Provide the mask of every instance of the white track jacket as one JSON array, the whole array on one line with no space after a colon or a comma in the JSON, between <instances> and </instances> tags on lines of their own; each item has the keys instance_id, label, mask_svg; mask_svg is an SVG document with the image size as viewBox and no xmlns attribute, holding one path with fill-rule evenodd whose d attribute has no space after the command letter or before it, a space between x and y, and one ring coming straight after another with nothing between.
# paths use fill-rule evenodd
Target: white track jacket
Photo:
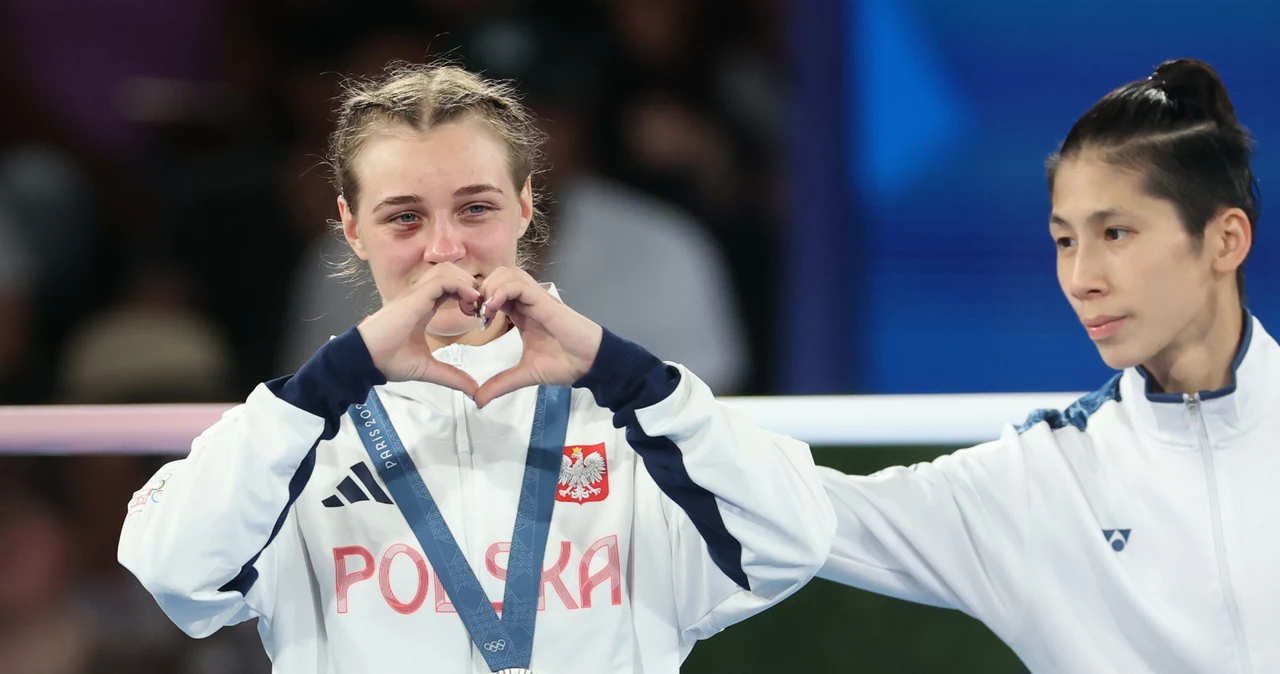
<instances>
[{"instance_id":1,"label":"white track jacket","mask_svg":"<svg viewBox=\"0 0 1280 674\"><path fill-rule=\"evenodd\" d=\"M1249 315L1230 387L1194 395L1149 393L1144 370L1130 368L1065 410L1036 412L1019 428L1008 427L1000 439L911 467L895 467L861 478L820 468L840 522L833 554L819 577L916 602L958 609L986 623L1035 673L1234 674L1280 672L1280 347Z\"/></svg>"},{"instance_id":2,"label":"white track jacket","mask_svg":"<svg viewBox=\"0 0 1280 674\"><path fill-rule=\"evenodd\" d=\"M194 441L189 457L166 465L134 498L122 532L118 556L180 628L196 638L256 616L265 648L281 674L409 672L453 674L489 672L411 530L372 465L346 411L375 385L391 419L489 598L499 607L536 397L534 387L503 396L481 411L464 394L426 383L384 383L355 328L330 341L294 376L266 383ZM709 388L681 366L665 364L640 347L606 331L597 362L573 390L565 453L575 461L598 453L606 466L603 476L583 489L558 491L543 565L542 588L530 669L539 674L675 673L695 643L782 600L809 581L828 556L836 522L806 444L754 428L744 417L715 401ZM448 346L435 354L482 382L520 360L521 339L515 330L482 347Z\"/></svg>"}]
</instances>

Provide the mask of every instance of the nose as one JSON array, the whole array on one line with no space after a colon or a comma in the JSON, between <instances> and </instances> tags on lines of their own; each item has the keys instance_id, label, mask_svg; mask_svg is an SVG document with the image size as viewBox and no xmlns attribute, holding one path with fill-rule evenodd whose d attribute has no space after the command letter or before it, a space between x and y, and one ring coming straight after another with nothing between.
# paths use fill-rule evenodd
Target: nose
<instances>
[{"instance_id":1,"label":"nose","mask_svg":"<svg viewBox=\"0 0 1280 674\"><path fill-rule=\"evenodd\" d=\"M1109 293L1109 285L1106 270L1106 263L1101 251L1092 250L1088 245L1082 244L1075 254L1066 262L1069 266L1065 280L1067 286L1066 290L1075 298L1082 301L1103 296Z\"/></svg>"},{"instance_id":2,"label":"nose","mask_svg":"<svg viewBox=\"0 0 1280 674\"><path fill-rule=\"evenodd\" d=\"M447 219L441 217L424 229L429 240L424 250L424 260L431 263L450 262L456 262L464 256L466 251L458 227Z\"/></svg>"}]
</instances>

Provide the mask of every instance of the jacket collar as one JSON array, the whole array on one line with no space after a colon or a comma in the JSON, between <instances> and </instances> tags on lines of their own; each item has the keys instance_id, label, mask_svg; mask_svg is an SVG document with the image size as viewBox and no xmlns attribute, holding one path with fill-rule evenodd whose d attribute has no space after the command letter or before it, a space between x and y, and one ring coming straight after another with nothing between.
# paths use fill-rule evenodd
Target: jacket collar
<instances>
[{"instance_id":1,"label":"jacket collar","mask_svg":"<svg viewBox=\"0 0 1280 674\"><path fill-rule=\"evenodd\" d=\"M1255 317L1246 311L1243 337L1232 367L1232 379L1225 388L1197 393L1198 403L1194 403L1191 395L1150 392L1150 374L1140 366L1125 370L1121 383L1121 401L1140 433L1152 435L1165 444L1196 448L1201 444L1199 422L1203 420L1204 430L1211 444L1218 448L1226 441L1249 431L1269 415L1276 413L1280 395L1280 348Z\"/></svg>"}]
</instances>

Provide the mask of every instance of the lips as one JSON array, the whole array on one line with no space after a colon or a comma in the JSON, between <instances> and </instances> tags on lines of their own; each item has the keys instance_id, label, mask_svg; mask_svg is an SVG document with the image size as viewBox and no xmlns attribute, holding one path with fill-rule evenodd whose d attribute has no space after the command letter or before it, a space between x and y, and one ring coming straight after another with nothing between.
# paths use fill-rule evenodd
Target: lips
<instances>
[{"instance_id":1,"label":"lips","mask_svg":"<svg viewBox=\"0 0 1280 674\"><path fill-rule=\"evenodd\" d=\"M1108 338L1114 335L1120 329L1127 317L1119 316L1100 315L1081 320L1091 338L1095 340L1100 340Z\"/></svg>"}]
</instances>

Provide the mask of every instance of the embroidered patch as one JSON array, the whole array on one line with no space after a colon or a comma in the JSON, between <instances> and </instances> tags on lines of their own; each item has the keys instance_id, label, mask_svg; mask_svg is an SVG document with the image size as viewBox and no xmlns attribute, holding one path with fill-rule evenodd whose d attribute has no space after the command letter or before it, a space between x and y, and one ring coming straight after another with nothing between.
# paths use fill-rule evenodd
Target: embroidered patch
<instances>
[{"instance_id":1,"label":"embroidered patch","mask_svg":"<svg viewBox=\"0 0 1280 674\"><path fill-rule=\"evenodd\" d=\"M557 501L583 504L590 502L603 500L609 495L608 470L604 443L587 446L578 445L565 447L559 475L559 486L556 497Z\"/></svg>"}]
</instances>

